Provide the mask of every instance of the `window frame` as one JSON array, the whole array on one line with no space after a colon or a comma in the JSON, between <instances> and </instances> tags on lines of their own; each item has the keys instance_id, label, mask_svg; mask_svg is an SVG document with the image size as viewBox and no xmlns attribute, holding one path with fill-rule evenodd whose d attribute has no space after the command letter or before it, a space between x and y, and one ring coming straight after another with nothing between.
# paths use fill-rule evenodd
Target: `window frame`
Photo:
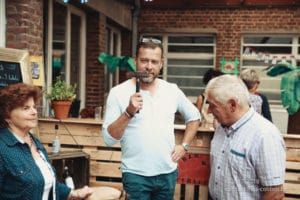
<instances>
[{"instance_id":1,"label":"window frame","mask_svg":"<svg viewBox=\"0 0 300 200\"><path fill-rule=\"evenodd\" d=\"M271 33L265 34L256 34L252 33L250 34L244 33L241 37L241 57L240 68L241 70L246 68L255 69L259 74L261 81L261 83L258 89L261 92L269 95L268 99L270 103L270 106L281 107L280 88L281 76L271 77L266 75L266 71L262 71L270 66L272 62L272 58L275 56L282 59L283 55L287 58L292 55L295 56L296 62L299 63L300 61L300 55L298 51L300 47L299 38L300 38L300 34L269 34ZM287 37L291 38L291 44L285 44L271 43L267 44L261 43L245 43L245 37L259 37L282 38ZM279 53L255 52L255 47L266 47L264 48L273 47L291 47L291 53ZM260 53L264 55L269 55L271 58L267 64L263 61L258 61L258 56ZM246 66L244 63L248 61L251 62L261 62L261 65ZM248 56L244 52L245 47L250 47L252 50ZM270 98L270 94L272 95L276 95L280 98Z\"/></svg>"}]
</instances>

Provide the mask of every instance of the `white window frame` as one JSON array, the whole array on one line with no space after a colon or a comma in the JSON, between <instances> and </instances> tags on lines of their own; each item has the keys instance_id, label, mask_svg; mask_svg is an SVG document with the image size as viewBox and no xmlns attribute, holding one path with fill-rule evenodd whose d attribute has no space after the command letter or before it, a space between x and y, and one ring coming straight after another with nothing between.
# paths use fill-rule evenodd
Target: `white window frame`
<instances>
[{"instance_id":1,"label":"white window frame","mask_svg":"<svg viewBox=\"0 0 300 200\"><path fill-rule=\"evenodd\" d=\"M6 39L6 15L5 4L5 0L0 0L0 47L5 47Z\"/></svg>"},{"instance_id":2,"label":"white window frame","mask_svg":"<svg viewBox=\"0 0 300 200\"><path fill-rule=\"evenodd\" d=\"M79 88L79 95L78 99L81 101L80 105L80 109L85 108L86 84L86 17L85 13L81 10L69 4L65 4L58 0L49 0L48 3L48 15L47 48L47 77L46 88L51 88L52 82L52 64L53 46L52 41L53 43L53 1L61 3L66 6L67 11L66 36L65 47L66 55L65 59L66 59L65 65L66 69L66 82L70 84L71 59L70 52L71 46L71 14L75 14L81 18L80 39L80 50L81 48L80 55L80 81L77 85ZM45 106L49 106L48 104Z\"/></svg>"},{"instance_id":3,"label":"white window frame","mask_svg":"<svg viewBox=\"0 0 300 200\"><path fill-rule=\"evenodd\" d=\"M121 56L121 32L119 29L109 25L107 25L107 29L109 29L110 30L109 35L110 33L109 38L111 39L107 39L106 43L107 42L109 46L109 49L106 49L106 52L112 55L117 56ZM115 72L112 74L110 74L106 66L105 68L104 73L105 80L104 80L106 85L107 83L108 87L108 91L105 91L105 98L104 98L105 100L107 96L110 89L116 85L119 84L119 68L117 68ZM116 35L116 40L115 42L114 37ZM114 43L116 42L117 44Z\"/></svg>"}]
</instances>

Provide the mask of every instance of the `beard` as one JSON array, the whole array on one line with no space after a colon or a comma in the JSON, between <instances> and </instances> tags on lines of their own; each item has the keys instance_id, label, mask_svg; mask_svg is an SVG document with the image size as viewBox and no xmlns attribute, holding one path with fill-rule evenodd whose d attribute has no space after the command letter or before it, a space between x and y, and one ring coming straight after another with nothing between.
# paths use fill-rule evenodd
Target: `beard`
<instances>
[{"instance_id":1,"label":"beard","mask_svg":"<svg viewBox=\"0 0 300 200\"><path fill-rule=\"evenodd\" d=\"M158 76L158 75L153 73L149 73L149 76L147 77L142 77L141 76L140 81L145 84L150 84L154 82L154 81Z\"/></svg>"}]
</instances>

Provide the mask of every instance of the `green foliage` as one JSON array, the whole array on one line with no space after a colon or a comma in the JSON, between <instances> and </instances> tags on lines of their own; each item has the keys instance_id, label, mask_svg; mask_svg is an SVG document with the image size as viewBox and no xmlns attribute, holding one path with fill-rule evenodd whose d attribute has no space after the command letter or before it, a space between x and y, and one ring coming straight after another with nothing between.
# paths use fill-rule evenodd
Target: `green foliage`
<instances>
[{"instance_id":1,"label":"green foliage","mask_svg":"<svg viewBox=\"0 0 300 200\"><path fill-rule=\"evenodd\" d=\"M298 67L294 66L287 62L280 62L267 68L267 75L270 76L274 77L279 75L283 75L281 79L281 86L280 84L281 96L282 104L287 110L290 115L293 115L299 110L300 106L300 67Z\"/></svg>"},{"instance_id":2,"label":"green foliage","mask_svg":"<svg viewBox=\"0 0 300 200\"><path fill-rule=\"evenodd\" d=\"M122 70L132 71L136 71L136 68L134 60L132 57L124 56L115 56L108 54L104 53L100 53L98 59L101 63L105 64L105 65L108 69L110 73L114 73L117 67L118 67Z\"/></svg>"},{"instance_id":3,"label":"green foliage","mask_svg":"<svg viewBox=\"0 0 300 200\"><path fill-rule=\"evenodd\" d=\"M70 85L65 82L67 81L62 80L60 76L58 76L57 75L55 84L53 85L50 92L49 93L45 92L46 98L52 101L54 100L59 101L73 101L76 97L76 89L77 85Z\"/></svg>"}]
</instances>

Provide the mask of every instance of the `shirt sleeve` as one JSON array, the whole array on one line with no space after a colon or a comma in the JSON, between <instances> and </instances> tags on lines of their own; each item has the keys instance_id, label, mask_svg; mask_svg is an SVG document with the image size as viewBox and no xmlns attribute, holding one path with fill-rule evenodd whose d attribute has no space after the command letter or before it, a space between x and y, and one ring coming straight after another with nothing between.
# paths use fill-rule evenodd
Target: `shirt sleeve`
<instances>
[{"instance_id":1,"label":"shirt sleeve","mask_svg":"<svg viewBox=\"0 0 300 200\"><path fill-rule=\"evenodd\" d=\"M273 133L268 133L264 134L259 146L258 152L257 167L257 172L259 180L262 186L273 186L280 185L284 183L285 175L285 160L286 162L285 145L283 139L280 135L279 131L273 130Z\"/></svg>"},{"instance_id":2,"label":"shirt sleeve","mask_svg":"<svg viewBox=\"0 0 300 200\"><path fill-rule=\"evenodd\" d=\"M178 93L177 98L178 105L178 109L177 110L183 115L185 119L185 123L187 123L191 121L200 120L201 120L201 118L199 110L197 108L185 95L178 87L177 85L176 85Z\"/></svg>"},{"instance_id":3,"label":"shirt sleeve","mask_svg":"<svg viewBox=\"0 0 300 200\"><path fill-rule=\"evenodd\" d=\"M109 146L112 146L118 142L119 140L116 139L111 136L107 129L110 124L117 120L120 115L122 114L122 110L121 107L117 106L119 105L117 96L114 91L114 89L111 89L107 99L106 108L103 126L102 127L102 134L105 144Z\"/></svg>"}]
</instances>

